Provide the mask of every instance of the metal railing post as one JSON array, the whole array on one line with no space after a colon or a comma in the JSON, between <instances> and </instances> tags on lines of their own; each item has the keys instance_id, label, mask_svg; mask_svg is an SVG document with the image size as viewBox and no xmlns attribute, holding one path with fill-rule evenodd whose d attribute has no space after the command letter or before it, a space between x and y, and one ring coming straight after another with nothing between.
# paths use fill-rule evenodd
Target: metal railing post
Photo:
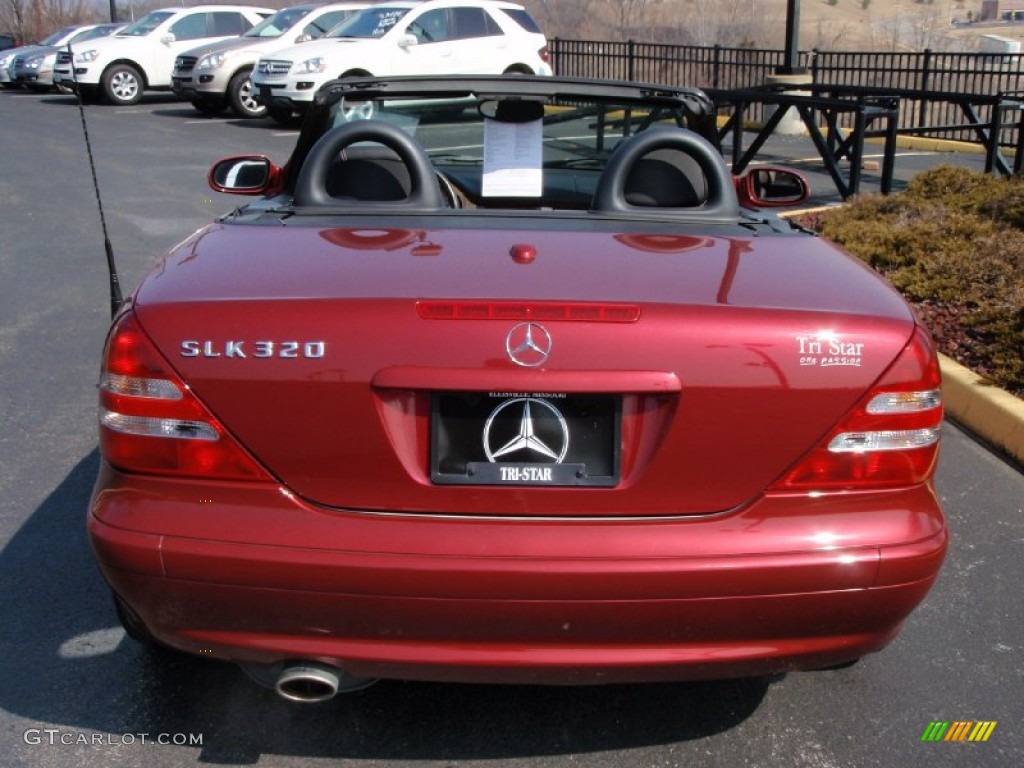
<instances>
[{"instance_id":1,"label":"metal railing post","mask_svg":"<svg viewBox=\"0 0 1024 768\"><path fill-rule=\"evenodd\" d=\"M927 91L930 82L932 53L932 49L926 47L924 54L920 86L920 91ZM926 127L927 123L927 100L921 99L919 103L919 111L917 128Z\"/></svg>"}]
</instances>

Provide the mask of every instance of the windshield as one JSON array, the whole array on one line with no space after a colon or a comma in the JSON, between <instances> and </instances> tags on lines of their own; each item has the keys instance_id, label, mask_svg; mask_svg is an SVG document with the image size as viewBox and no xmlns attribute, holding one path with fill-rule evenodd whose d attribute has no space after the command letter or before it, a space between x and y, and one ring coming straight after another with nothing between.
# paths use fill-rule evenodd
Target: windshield
<instances>
[{"instance_id":1,"label":"windshield","mask_svg":"<svg viewBox=\"0 0 1024 768\"><path fill-rule=\"evenodd\" d=\"M140 37L148 35L162 23L173 15L173 12L167 11L153 11L127 27L117 34L120 36L131 36Z\"/></svg>"},{"instance_id":2,"label":"windshield","mask_svg":"<svg viewBox=\"0 0 1024 768\"><path fill-rule=\"evenodd\" d=\"M242 36L249 38L256 38L271 39L279 37L311 13L312 8L288 8L280 11L259 23Z\"/></svg>"},{"instance_id":3,"label":"windshield","mask_svg":"<svg viewBox=\"0 0 1024 768\"><path fill-rule=\"evenodd\" d=\"M494 141L535 142L535 159L545 168L574 168L600 170L611 153L622 140L653 125L664 124L686 126L689 120L683 110L640 105L589 101L549 103L534 101L524 106L523 99L507 100L472 97L456 102L446 97L433 101L418 95L416 99L376 101L371 109L366 102L342 99L330 108L329 124L333 126L368 117L393 123L415 137L437 165L483 166L488 137ZM518 151L527 144L517 144Z\"/></svg>"},{"instance_id":4,"label":"windshield","mask_svg":"<svg viewBox=\"0 0 1024 768\"><path fill-rule=\"evenodd\" d=\"M73 37L69 42L79 42L86 41L102 37L109 36L117 28L114 26L108 25L94 28L81 32Z\"/></svg>"},{"instance_id":5,"label":"windshield","mask_svg":"<svg viewBox=\"0 0 1024 768\"><path fill-rule=\"evenodd\" d=\"M290 166L300 168L304 154L323 134L335 127L366 119L389 122L412 136L428 155L432 164L478 207L506 198L539 198L552 209L584 209L591 204L599 178L612 152L624 141L655 126L688 127L706 137L713 134L713 108L705 95L683 89L673 94L650 97L642 88L603 89L572 83L556 89L540 78L468 78L464 81L418 78L395 78L374 92L374 80L335 81L334 87L325 86L307 117Z\"/></svg>"},{"instance_id":6,"label":"windshield","mask_svg":"<svg viewBox=\"0 0 1024 768\"><path fill-rule=\"evenodd\" d=\"M395 26L400 19L408 13L410 9L397 7L379 6L366 9L356 14L329 32L325 37L336 38L353 38L374 39L382 37Z\"/></svg>"},{"instance_id":7,"label":"windshield","mask_svg":"<svg viewBox=\"0 0 1024 768\"><path fill-rule=\"evenodd\" d=\"M45 38L40 43L40 45L52 46L60 44L64 38L70 35L74 31L74 27L68 27L53 33Z\"/></svg>"}]
</instances>

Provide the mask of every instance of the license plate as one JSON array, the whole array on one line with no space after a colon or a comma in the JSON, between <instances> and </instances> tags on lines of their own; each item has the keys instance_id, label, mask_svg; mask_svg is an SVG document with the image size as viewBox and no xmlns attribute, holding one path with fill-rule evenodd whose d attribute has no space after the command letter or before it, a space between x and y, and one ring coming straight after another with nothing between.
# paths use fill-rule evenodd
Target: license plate
<instances>
[{"instance_id":1,"label":"license plate","mask_svg":"<svg viewBox=\"0 0 1024 768\"><path fill-rule=\"evenodd\" d=\"M561 393L542 393L485 392L481 393L437 393L432 396L431 473L433 482L440 484L560 486L615 486L619 479L621 397L613 395L589 395Z\"/></svg>"}]
</instances>

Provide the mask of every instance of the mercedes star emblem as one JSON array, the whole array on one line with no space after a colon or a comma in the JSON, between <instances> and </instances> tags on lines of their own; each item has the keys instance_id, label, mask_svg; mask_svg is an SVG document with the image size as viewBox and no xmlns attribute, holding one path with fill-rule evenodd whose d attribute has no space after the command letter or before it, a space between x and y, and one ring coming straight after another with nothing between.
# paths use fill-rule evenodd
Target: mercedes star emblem
<instances>
[{"instance_id":1,"label":"mercedes star emblem","mask_svg":"<svg viewBox=\"0 0 1024 768\"><path fill-rule=\"evenodd\" d=\"M544 363L550 354L552 346L551 336L543 326L530 322L516 324L509 332L506 338L506 350L509 357L515 364L525 367L535 367Z\"/></svg>"},{"instance_id":2,"label":"mercedes star emblem","mask_svg":"<svg viewBox=\"0 0 1024 768\"><path fill-rule=\"evenodd\" d=\"M483 433L484 450L489 461L494 463L501 459L507 461L522 461L537 460L538 456L545 457L549 462L562 463L569 446L569 427L563 415L547 400L529 397L519 397L504 401L491 413L486 422Z\"/></svg>"}]
</instances>

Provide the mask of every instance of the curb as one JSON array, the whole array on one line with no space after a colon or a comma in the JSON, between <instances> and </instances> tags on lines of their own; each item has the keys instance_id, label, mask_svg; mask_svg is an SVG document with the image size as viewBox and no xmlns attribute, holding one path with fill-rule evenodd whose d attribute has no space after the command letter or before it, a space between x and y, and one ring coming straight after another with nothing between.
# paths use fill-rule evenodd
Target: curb
<instances>
[{"instance_id":1,"label":"curb","mask_svg":"<svg viewBox=\"0 0 1024 768\"><path fill-rule=\"evenodd\" d=\"M1020 465L1024 465L1024 401L993 385L977 374L948 357L940 354L940 364L943 380L943 401L947 416L960 424L987 443L1000 450Z\"/></svg>"}]
</instances>

